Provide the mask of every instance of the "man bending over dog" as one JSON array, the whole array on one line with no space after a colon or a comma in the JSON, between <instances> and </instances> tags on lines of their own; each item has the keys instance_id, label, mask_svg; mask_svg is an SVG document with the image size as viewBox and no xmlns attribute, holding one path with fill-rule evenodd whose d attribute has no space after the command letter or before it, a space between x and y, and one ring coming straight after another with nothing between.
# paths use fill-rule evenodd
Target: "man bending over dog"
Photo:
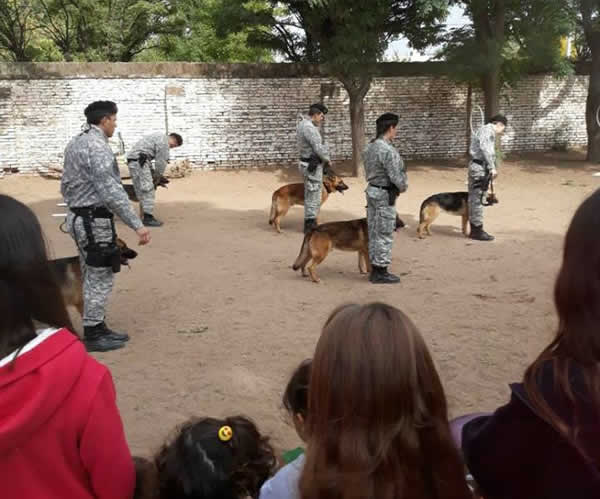
<instances>
[{"instance_id":1,"label":"man bending over dog","mask_svg":"<svg viewBox=\"0 0 600 499\"><path fill-rule=\"evenodd\" d=\"M496 136L503 133L507 124L507 118L500 114L493 117L473 135L470 147L470 153L471 159L468 171L468 188L469 218L471 230L470 235L471 240L490 241L494 240L493 236L483 230L483 209L482 198L487 192L490 180L497 177L495 150Z\"/></svg>"},{"instance_id":2,"label":"man bending over dog","mask_svg":"<svg viewBox=\"0 0 600 499\"><path fill-rule=\"evenodd\" d=\"M112 136L116 127L117 105L110 101L95 101L84 110L89 127L70 141L65 150L64 169L61 184L61 192L70 211L67 217L67 228L78 246L83 277L83 293L84 307L83 311L84 343L88 351L107 351L122 348L130 336L110 330L105 323L105 307L113 286L114 274L120 270L120 251L118 247L114 223L114 214L118 215L124 223L136 232L142 245L150 242L150 234L132 208L122 184L116 159L108 143L108 138Z\"/></svg>"},{"instance_id":3,"label":"man bending over dog","mask_svg":"<svg viewBox=\"0 0 600 499\"><path fill-rule=\"evenodd\" d=\"M369 258L372 265L372 269L369 279L371 283L398 283L401 278L388 272L387 268L390 263L396 224L395 202L399 194L407 190L407 178L403 161L400 155L391 143L395 136L399 119L398 115L391 113L385 113L376 120L376 137L367 147L364 154L365 171L368 184L366 191L367 205L367 218L369 238Z\"/></svg>"},{"instance_id":4,"label":"man bending over dog","mask_svg":"<svg viewBox=\"0 0 600 499\"><path fill-rule=\"evenodd\" d=\"M304 178L304 234L308 232L317 225L316 221L321 203L321 193L323 178L323 165L331 163L327 148L323 143L321 135L318 128L328 111L325 105L318 103L310 106L308 115L297 125L297 137L300 160L299 166Z\"/></svg>"},{"instance_id":5,"label":"man bending over dog","mask_svg":"<svg viewBox=\"0 0 600 499\"><path fill-rule=\"evenodd\" d=\"M127 162L135 192L140 204L140 208L143 215L142 221L145 226L158 227L164 224L153 216L153 212L155 200L155 178L159 178L164 174L169 158L169 149L181 146L183 142L182 137L176 133L166 135L161 132L145 136L136 143L127 155ZM155 163L154 170L152 166L152 159Z\"/></svg>"}]
</instances>

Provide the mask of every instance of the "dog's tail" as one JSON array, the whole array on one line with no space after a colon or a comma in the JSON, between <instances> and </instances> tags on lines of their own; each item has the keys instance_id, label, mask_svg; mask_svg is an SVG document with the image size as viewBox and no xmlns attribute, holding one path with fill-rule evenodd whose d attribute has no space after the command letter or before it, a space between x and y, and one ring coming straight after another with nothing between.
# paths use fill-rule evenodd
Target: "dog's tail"
<instances>
[{"instance_id":1,"label":"dog's tail","mask_svg":"<svg viewBox=\"0 0 600 499\"><path fill-rule=\"evenodd\" d=\"M309 249L310 241L313 231L311 231L305 235L303 241L300 252L297 258L292 267L294 271L296 271L301 268L305 266L311 258Z\"/></svg>"},{"instance_id":2,"label":"dog's tail","mask_svg":"<svg viewBox=\"0 0 600 499\"><path fill-rule=\"evenodd\" d=\"M269 220L269 224L271 225L273 224L276 217L277 211L277 203L278 205L277 196L275 192L272 197L272 201Z\"/></svg>"},{"instance_id":3,"label":"dog's tail","mask_svg":"<svg viewBox=\"0 0 600 499\"><path fill-rule=\"evenodd\" d=\"M434 200L434 196L430 196L422 202L419 212L419 224L423 223L425 220L425 208Z\"/></svg>"}]
</instances>

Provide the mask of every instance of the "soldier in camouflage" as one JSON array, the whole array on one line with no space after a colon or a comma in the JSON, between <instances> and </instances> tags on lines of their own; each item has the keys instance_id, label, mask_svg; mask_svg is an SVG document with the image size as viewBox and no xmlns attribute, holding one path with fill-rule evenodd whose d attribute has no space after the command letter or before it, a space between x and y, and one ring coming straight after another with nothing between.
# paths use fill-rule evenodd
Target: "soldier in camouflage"
<instances>
[{"instance_id":1,"label":"soldier in camouflage","mask_svg":"<svg viewBox=\"0 0 600 499\"><path fill-rule=\"evenodd\" d=\"M321 206L321 193L323 178L323 166L330 163L329 153L327 148L324 144L318 128L328 111L325 105L317 103L310 106L308 115L297 125L297 138L300 161L299 166L304 178L304 233L308 232L317 225L316 220Z\"/></svg>"},{"instance_id":2,"label":"soldier in camouflage","mask_svg":"<svg viewBox=\"0 0 600 499\"><path fill-rule=\"evenodd\" d=\"M407 176L402 158L392 144L392 140L395 136L399 119L398 115L391 113L385 113L376 120L376 137L367 147L364 153L365 172L368 185L366 190L367 206L367 217L369 241L369 256L372 268L369 280L373 283L398 283L401 278L388 272L387 268L390 264L393 244L396 218L395 202L398 195L408 189Z\"/></svg>"},{"instance_id":3,"label":"soldier in camouflage","mask_svg":"<svg viewBox=\"0 0 600 499\"><path fill-rule=\"evenodd\" d=\"M157 227L164 224L153 216L155 197L155 191L154 178L158 179L164 174L169 158L169 150L182 145L183 141L181 136L175 132L168 135L161 133L156 133L145 136L136 143L127 155L128 166L135 192L140 204L140 210L143 217L142 221L145 226ZM154 160L154 170L152 166L152 160Z\"/></svg>"},{"instance_id":4,"label":"soldier in camouflage","mask_svg":"<svg viewBox=\"0 0 600 499\"><path fill-rule=\"evenodd\" d=\"M486 193L490 178L494 179L497 175L495 147L496 143L496 136L503 133L507 124L507 118L501 114L493 117L472 136L470 148L471 159L468 171L468 185L469 193L468 200L469 206L470 238L482 241L490 241L495 240L493 236L483 230L483 211L482 198Z\"/></svg>"},{"instance_id":5,"label":"soldier in camouflage","mask_svg":"<svg viewBox=\"0 0 600 499\"><path fill-rule=\"evenodd\" d=\"M108 138L113 135L116 125L117 105L110 101L95 101L84 110L88 125L86 130L72 139L65 149L63 174L61 182L61 192L70 211L67 217L67 227L79 250L83 280L84 310L83 316L84 342L88 351L108 351L123 347L129 336L110 330L105 323L105 307L113 285L113 269L118 272L119 251L116 245L116 236L113 219L115 214L139 236L139 245L150 242L150 234L133 210L122 184L116 159L108 143Z\"/></svg>"}]
</instances>

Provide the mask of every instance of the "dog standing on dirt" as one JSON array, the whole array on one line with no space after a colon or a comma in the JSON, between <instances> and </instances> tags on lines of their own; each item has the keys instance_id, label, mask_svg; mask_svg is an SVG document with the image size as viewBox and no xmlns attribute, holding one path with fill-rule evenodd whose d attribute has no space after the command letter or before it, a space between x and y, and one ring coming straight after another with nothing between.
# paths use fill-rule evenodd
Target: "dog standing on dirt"
<instances>
[{"instance_id":1,"label":"dog standing on dirt","mask_svg":"<svg viewBox=\"0 0 600 499\"><path fill-rule=\"evenodd\" d=\"M299 255L292 267L294 271L302 268L302 276L309 276L313 282L318 283L320 280L316 273L316 266L324 260L333 248L344 251L358 251L358 261L359 273L364 274L371 272L371 265L369 259L367 218L348 221L330 222L318 226L305 235ZM405 225L396 215L396 229Z\"/></svg>"},{"instance_id":2,"label":"dog standing on dirt","mask_svg":"<svg viewBox=\"0 0 600 499\"><path fill-rule=\"evenodd\" d=\"M290 207L294 205L304 205L304 183L295 183L283 186L274 192L272 196L272 202L269 221L269 224L274 226L278 233L282 233L280 225L282 217L286 215ZM349 188L340 177L330 170L323 178L323 183L324 189L321 190L321 207L333 191L337 191L341 193Z\"/></svg>"},{"instance_id":3,"label":"dog standing on dirt","mask_svg":"<svg viewBox=\"0 0 600 499\"><path fill-rule=\"evenodd\" d=\"M468 192L447 192L433 195L424 200L420 208L419 225L417 229L418 238L423 238L427 235L431 235L430 226L440 214L443 211L449 214L462 217L462 232L465 237L468 235L467 228L469 218L468 207Z\"/></svg>"},{"instance_id":4,"label":"dog standing on dirt","mask_svg":"<svg viewBox=\"0 0 600 499\"><path fill-rule=\"evenodd\" d=\"M81 316L83 313L83 282L79 256L74 256L50 260L49 263L60 288L66 306L72 306L76 307ZM120 250L120 257L121 265L128 265L128 260L133 259L137 256L137 252L129 248L123 240L117 237L117 244Z\"/></svg>"}]
</instances>

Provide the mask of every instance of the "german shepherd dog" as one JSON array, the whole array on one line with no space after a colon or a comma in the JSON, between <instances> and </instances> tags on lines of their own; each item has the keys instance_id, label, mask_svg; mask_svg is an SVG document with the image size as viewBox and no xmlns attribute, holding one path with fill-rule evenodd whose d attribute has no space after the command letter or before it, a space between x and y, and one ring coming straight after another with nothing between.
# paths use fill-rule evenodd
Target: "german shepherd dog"
<instances>
[{"instance_id":1,"label":"german shepherd dog","mask_svg":"<svg viewBox=\"0 0 600 499\"><path fill-rule=\"evenodd\" d=\"M269 224L273 226L278 233L282 233L280 225L282 217L286 215L290 207L294 205L304 205L304 183L295 183L283 186L274 192L272 196L272 202L269 221ZM323 183L323 188L321 191L321 207L333 191L337 191L341 193L349 188L341 178L330 169L328 174L324 174Z\"/></svg>"},{"instance_id":2,"label":"german shepherd dog","mask_svg":"<svg viewBox=\"0 0 600 499\"><path fill-rule=\"evenodd\" d=\"M468 210L468 192L449 192L436 194L429 197L423 201L420 210L419 225L417 229L418 238L423 238L427 235L431 235L430 227L442 210L443 212L462 217L462 231L463 235L467 236L467 226L469 217Z\"/></svg>"},{"instance_id":3,"label":"german shepherd dog","mask_svg":"<svg viewBox=\"0 0 600 499\"><path fill-rule=\"evenodd\" d=\"M363 274L371 272L371 265L369 260L368 241L368 227L366 218L348 221L330 222L318 226L305 235L299 255L292 267L294 271L301 269L303 277L309 275L313 282L318 283L320 280L316 273L316 266L322 262L333 248L344 251L358 251L358 264L359 272ZM404 225L397 215L396 218L396 229Z\"/></svg>"},{"instance_id":4,"label":"german shepherd dog","mask_svg":"<svg viewBox=\"0 0 600 499\"><path fill-rule=\"evenodd\" d=\"M83 315L83 282L79 256L68 257L50 260L49 263L61 290L66 306L70 305L76 307L80 314ZM117 237L117 244L121 251L120 255L121 265L128 265L128 260L133 259L137 256L137 252L129 248L123 240Z\"/></svg>"}]
</instances>

